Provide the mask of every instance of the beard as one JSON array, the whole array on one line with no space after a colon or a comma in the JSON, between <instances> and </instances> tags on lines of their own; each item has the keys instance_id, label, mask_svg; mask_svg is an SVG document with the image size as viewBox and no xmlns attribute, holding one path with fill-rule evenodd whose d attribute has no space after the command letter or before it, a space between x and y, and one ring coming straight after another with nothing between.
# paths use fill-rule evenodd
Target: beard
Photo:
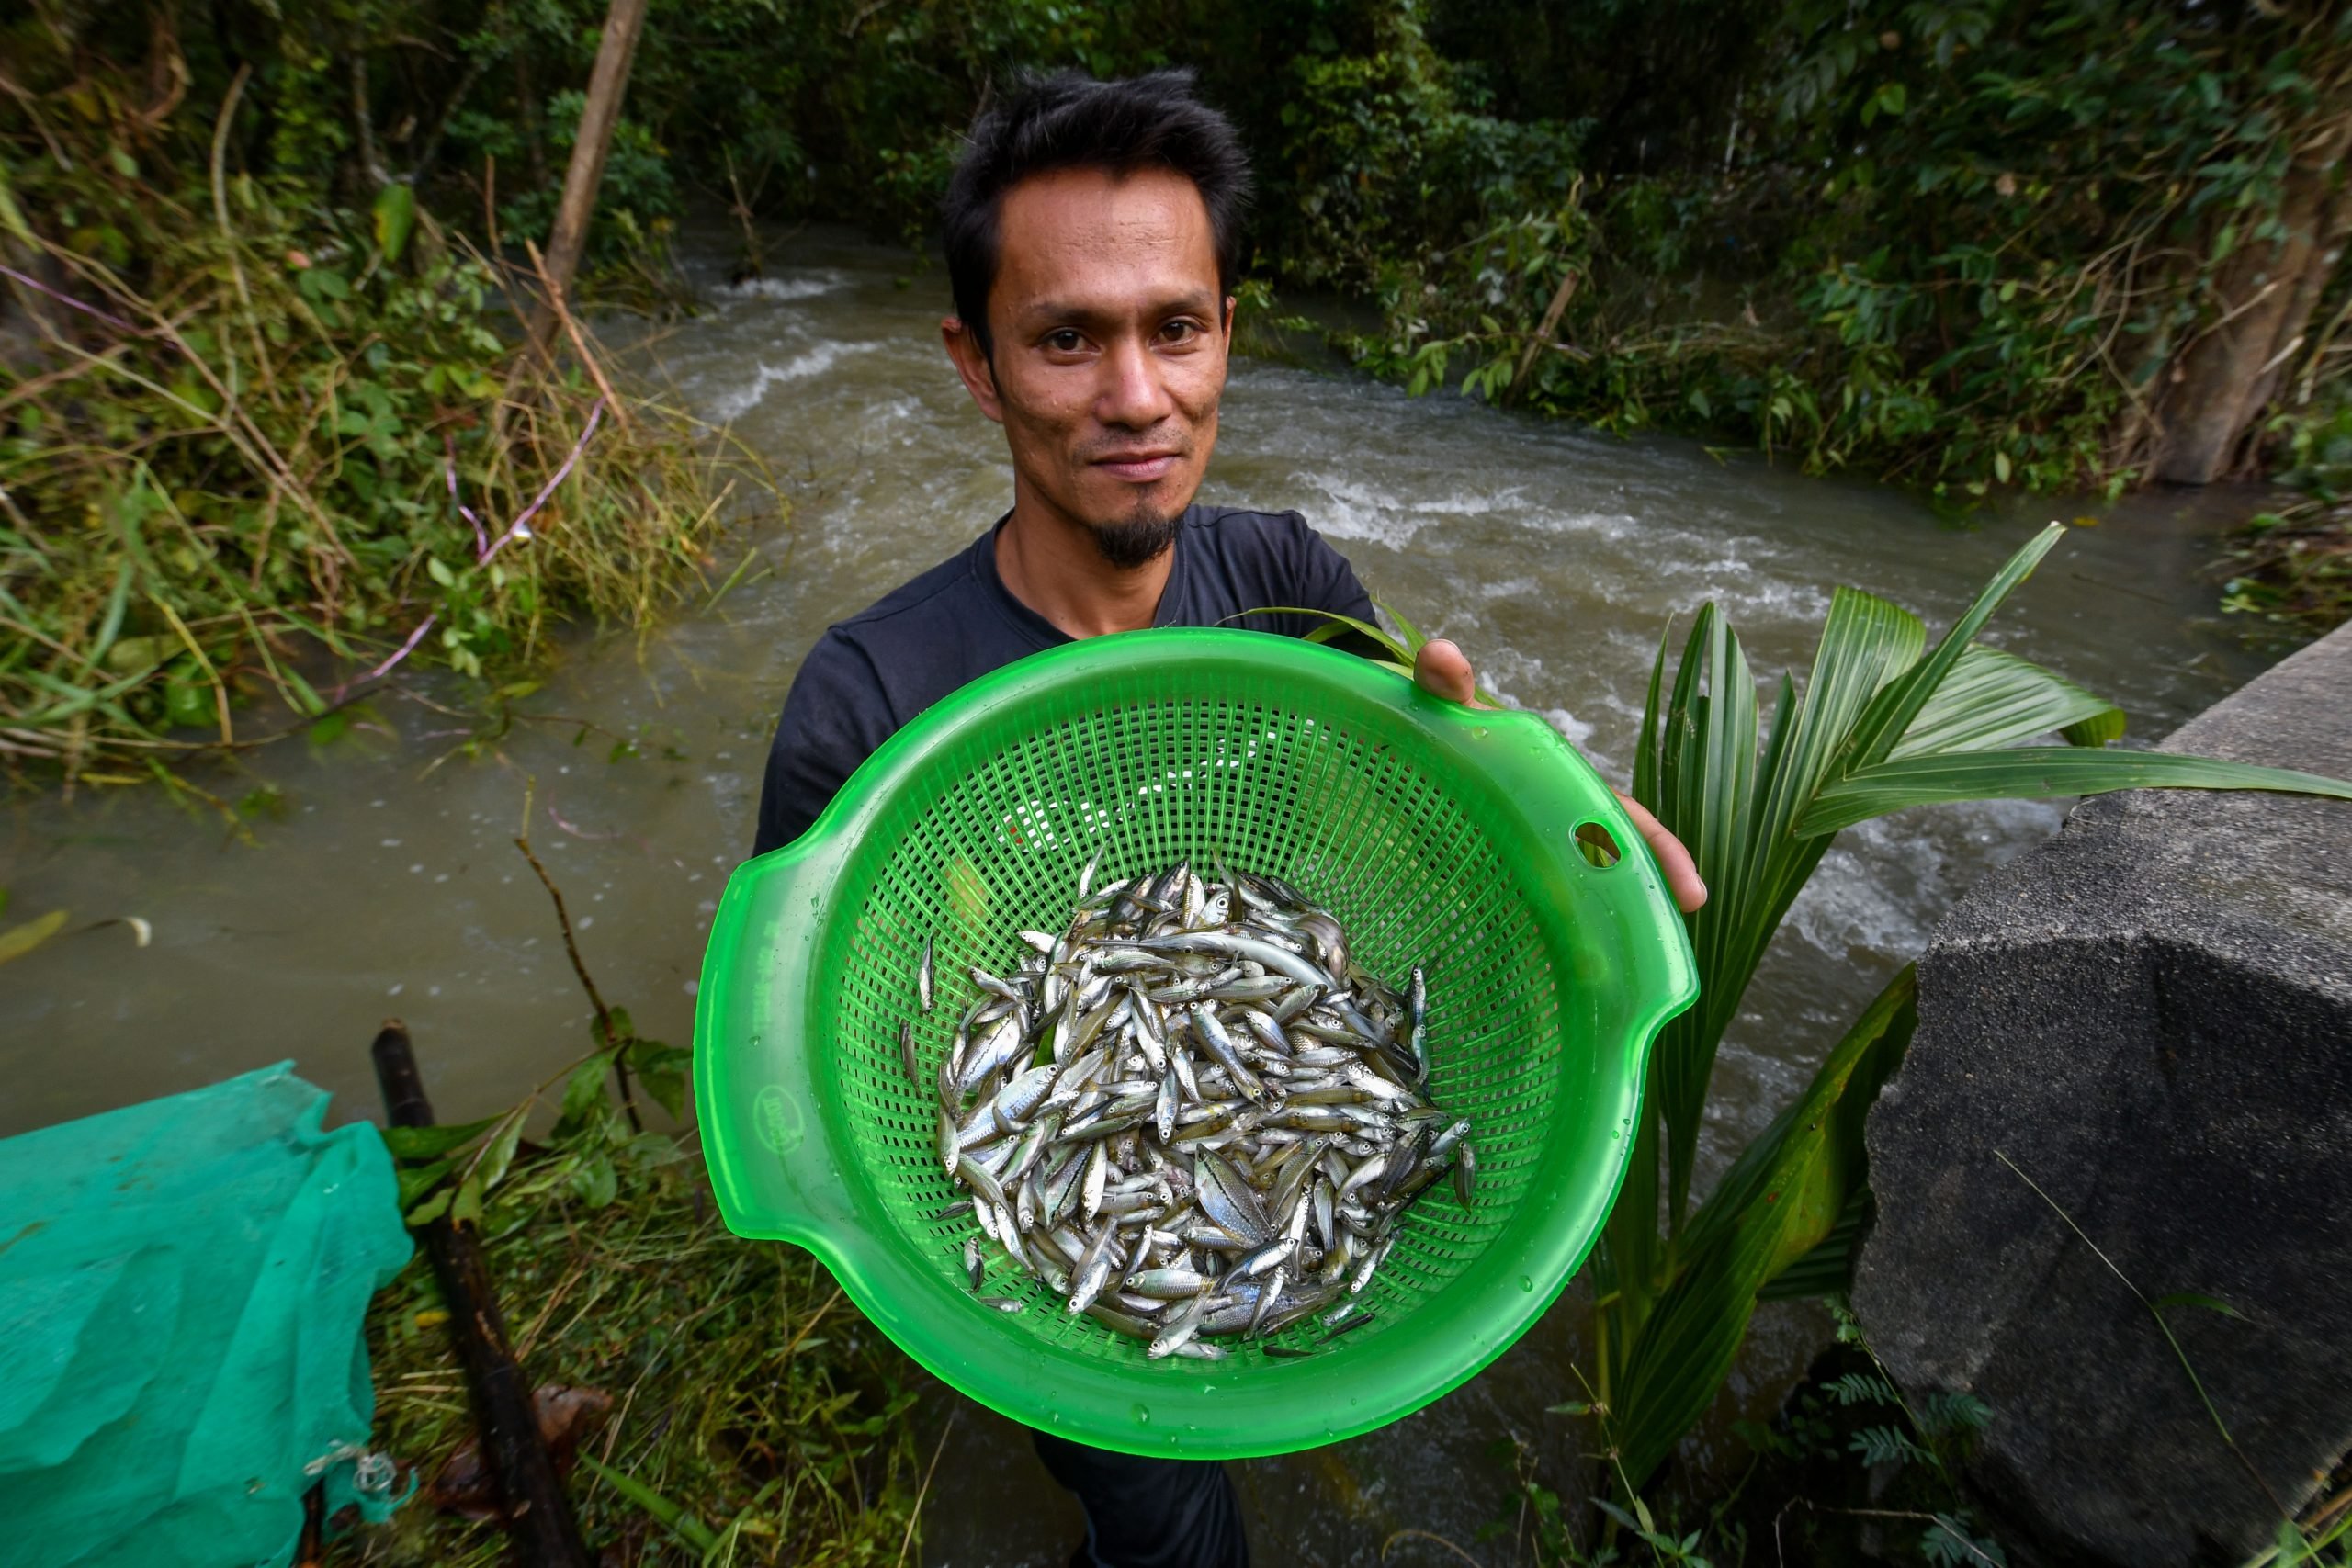
<instances>
[{"instance_id":1,"label":"beard","mask_svg":"<svg viewBox=\"0 0 2352 1568\"><path fill-rule=\"evenodd\" d=\"M1090 525L1097 550L1111 566L1122 570L1134 570L1150 563L1170 547L1182 522L1182 513L1169 514L1144 509L1126 520L1113 524Z\"/></svg>"}]
</instances>

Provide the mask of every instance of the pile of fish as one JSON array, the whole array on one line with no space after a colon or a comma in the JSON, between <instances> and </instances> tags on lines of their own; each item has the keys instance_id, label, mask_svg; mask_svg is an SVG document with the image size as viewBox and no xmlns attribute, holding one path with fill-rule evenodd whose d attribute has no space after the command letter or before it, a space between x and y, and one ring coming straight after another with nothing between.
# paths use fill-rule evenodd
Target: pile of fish
<instances>
[{"instance_id":1,"label":"pile of fish","mask_svg":"<svg viewBox=\"0 0 2352 1568\"><path fill-rule=\"evenodd\" d=\"M1097 862L1080 874L1076 909L1060 932L1021 931L1029 952L1010 976L967 971L978 992L937 1066L937 1155L943 1170L967 1191L976 1223L1021 1272L1042 1279L1067 1304L1162 1356L1224 1357L1212 1337L1270 1335L1319 1313L1329 1338L1369 1322L1357 1302L1386 1256L1402 1210L1450 1170L1457 1201L1472 1202L1476 1169L1469 1126L1425 1099L1427 990L1419 967L1400 992L1354 963L1339 921L1278 878L1221 869L1208 881L1181 861L1159 874L1091 886ZM941 991L928 939L916 974L920 1005L929 1013ZM962 1257L978 1293L989 1269L977 1236ZM898 1039L908 1077L924 1086L910 1021ZM1001 1311L1023 1310L1017 1298L982 1297ZM1267 1344L1268 1355L1312 1353Z\"/></svg>"}]
</instances>

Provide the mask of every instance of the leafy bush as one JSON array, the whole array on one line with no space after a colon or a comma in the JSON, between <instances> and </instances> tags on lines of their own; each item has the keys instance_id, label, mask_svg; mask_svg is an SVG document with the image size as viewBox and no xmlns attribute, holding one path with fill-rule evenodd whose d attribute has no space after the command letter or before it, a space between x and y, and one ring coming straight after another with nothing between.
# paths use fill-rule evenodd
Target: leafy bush
<instances>
[{"instance_id":1,"label":"leafy bush","mask_svg":"<svg viewBox=\"0 0 2352 1568\"><path fill-rule=\"evenodd\" d=\"M513 310L501 271L417 209L410 186L393 182L349 206L299 166L335 139L313 129L304 90L254 103L245 75L206 120L187 103L151 105L136 73L68 57L58 36L28 27L19 114L0 113L9 173L0 190L0 244L22 312L0 345L0 721L10 758L55 764L67 781L125 782L197 747L245 745L288 728L237 721L249 695L273 692L300 720L327 711L323 654L349 673L413 653L478 675L535 653L552 617L572 611L632 621L667 592L712 519L710 468L677 422L648 405L613 406L594 367L517 366L509 344ZM265 111L296 170L231 167L237 125Z\"/></svg>"}]
</instances>

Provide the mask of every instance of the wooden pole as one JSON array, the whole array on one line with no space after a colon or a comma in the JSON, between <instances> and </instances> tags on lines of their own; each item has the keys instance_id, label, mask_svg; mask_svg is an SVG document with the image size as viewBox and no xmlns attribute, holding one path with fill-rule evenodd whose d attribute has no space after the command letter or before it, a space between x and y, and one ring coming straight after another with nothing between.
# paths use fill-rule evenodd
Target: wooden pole
<instances>
[{"instance_id":1,"label":"wooden pole","mask_svg":"<svg viewBox=\"0 0 2352 1568\"><path fill-rule=\"evenodd\" d=\"M569 292L579 265L611 140L618 120L634 53L647 8L647 0L611 0L546 254L548 286L557 298ZM560 321L554 299L543 301L532 319L531 340L535 353L544 358Z\"/></svg>"},{"instance_id":2,"label":"wooden pole","mask_svg":"<svg viewBox=\"0 0 2352 1568\"><path fill-rule=\"evenodd\" d=\"M539 1429L532 1390L514 1356L486 1265L471 1232L452 1223L446 1213L418 1228L449 1314L447 1324L462 1361L484 1453L498 1485L516 1560L526 1568L590 1568L591 1561ZM405 1028L395 1019L386 1022L370 1049L390 1123L400 1127L429 1127L435 1121Z\"/></svg>"}]
</instances>

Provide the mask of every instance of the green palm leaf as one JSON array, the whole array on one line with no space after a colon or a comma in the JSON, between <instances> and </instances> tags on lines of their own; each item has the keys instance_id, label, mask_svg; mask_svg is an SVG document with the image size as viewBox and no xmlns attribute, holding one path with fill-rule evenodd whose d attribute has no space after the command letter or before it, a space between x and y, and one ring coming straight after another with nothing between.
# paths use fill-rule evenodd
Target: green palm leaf
<instances>
[{"instance_id":1,"label":"green palm leaf","mask_svg":"<svg viewBox=\"0 0 2352 1568\"><path fill-rule=\"evenodd\" d=\"M1637 1490L1711 1403L1735 1359L1759 1292L1774 1276L1812 1251L1836 1228L1860 1179L1861 1113L1907 1044L1916 1019L1914 973L1907 967L1883 991L1826 1059L1804 1094L1736 1162L1682 1237L1688 1261L1661 1295L1633 1347L1611 1407L1609 1432L1628 1483Z\"/></svg>"},{"instance_id":2,"label":"green palm leaf","mask_svg":"<svg viewBox=\"0 0 2352 1568\"><path fill-rule=\"evenodd\" d=\"M1759 730L1756 684L1738 640L1713 604L1701 610L1668 684L1663 639L1652 672L1634 764L1634 793L1692 852L1712 899L1688 921L1703 987L1700 1003L1660 1032L1630 1170L1596 1255L1597 1385L1628 1481L1637 1488L1712 1399L1736 1354L1758 1296L1833 1290L1847 1275L1867 1197L1860 1122L1907 1039L1912 1017L1907 970L1830 1054L1809 1090L1739 1157L1693 1213L1689 1188L1718 1046L1772 937L1840 829L1909 806L1976 798L2062 796L2146 786L2285 789L2352 799L2352 783L2228 761L2104 749L2123 731L2121 710L2040 666L1974 641L1995 611L2064 536L2055 525L2018 549L1929 652L1923 624L1902 608L1854 589L1838 588L1809 674L1778 681L1770 721ZM2070 746L2019 748L2017 743L2055 732Z\"/></svg>"},{"instance_id":3,"label":"green palm leaf","mask_svg":"<svg viewBox=\"0 0 2352 1568\"><path fill-rule=\"evenodd\" d=\"M2077 746L2098 746L2122 735L2125 716L2120 709L2036 664L1978 644L1967 649L1890 753L1890 761L1941 752L1989 750L2054 731Z\"/></svg>"},{"instance_id":4,"label":"green palm leaf","mask_svg":"<svg viewBox=\"0 0 2352 1568\"><path fill-rule=\"evenodd\" d=\"M2065 748L2022 748L1912 758L1861 770L1822 792L1797 825L1801 835L1827 835L1864 820L1914 806L1980 799L2069 797L2144 787L2282 791L2352 801L2352 783L2295 771L2163 752Z\"/></svg>"}]
</instances>

